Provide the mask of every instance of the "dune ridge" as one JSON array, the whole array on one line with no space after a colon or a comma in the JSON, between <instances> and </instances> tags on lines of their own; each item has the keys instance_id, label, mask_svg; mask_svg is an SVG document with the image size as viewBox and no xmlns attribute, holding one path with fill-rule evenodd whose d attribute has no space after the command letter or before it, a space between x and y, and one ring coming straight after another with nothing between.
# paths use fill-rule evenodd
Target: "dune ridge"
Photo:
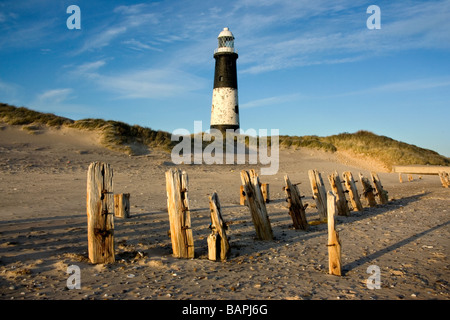
<instances>
[{"instance_id":1,"label":"dune ridge","mask_svg":"<svg viewBox=\"0 0 450 320\"><path fill-rule=\"evenodd\" d=\"M73 120L48 113L43 113L31 110L24 107L20 108L0 102L0 121L12 125L19 125L32 134L38 132L40 125L59 128L67 127L101 132L101 143L111 149L131 155L140 155L148 153L147 148L158 148L169 152L176 142L171 141L171 134L161 130L155 130L137 125L131 125L118 121L98 119L89 119ZM364 130L353 133L342 133L326 137L320 137L315 135L305 136L279 136L280 147L291 149L303 148L321 150L332 153L339 152L356 159L376 161L382 164L387 170L391 170L393 165L439 165L446 166L450 165L450 159L441 155L434 151L399 141Z\"/></svg>"},{"instance_id":2,"label":"dune ridge","mask_svg":"<svg viewBox=\"0 0 450 320\"><path fill-rule=\"evenodd\" d=\"M147 147L146 152L134 156L105 146L102 131L76 128L63 123L56 126L35 122L8 125L3 113L0 135L0 300L57 300L61 299L76 300L181 300L187 303L192 300L365 300L446 300L450 299L448 259L450 230L448 226L449 190L442 187L437 176L414 176L414 181L399 183L398 174L389 173L378 161L363 161L341 151L331 152L313 148L281 148L279 172L274 175L261 177L261 182L270 184L270 199L267 208L275 239L271 241L258 241L248 208L239 204L240 170L261 169L262 164L218 165L183 164L176 166L189 174L189 198L195 250L195 259L175 259L172 254L164 172L174 167L169 152L163 148ZM324 179L326 190L330 190L326 175L350 171L356 176L360 172L368 177L371 171L377 171L385 189L389 192L389 203L370 208L364 203L364 210L337 218L337 226L342 247L343 277L328 275L327 226L320 222L308 178L309 169L319 169ZM108 265L94 265L89 262L87 251L86 180L88 165L94 161L108 162L114 170L114 193L130 193L131 217L127 219L114 218L116 262ZM223 218L228 226L230 257L226 262L212 262L207 259L207 238L209 234L210 212L208 198L214 191L219 195ZM297 186L307 207L305 216L311 224L308 231L294 230L283 191L285 174ZM81 274L81 289L67 289L68 269L71 265L79 266ZM367 287L368 267L379 266L381 273L381 288L372 290Z\"/></svg>"}]
</instances>

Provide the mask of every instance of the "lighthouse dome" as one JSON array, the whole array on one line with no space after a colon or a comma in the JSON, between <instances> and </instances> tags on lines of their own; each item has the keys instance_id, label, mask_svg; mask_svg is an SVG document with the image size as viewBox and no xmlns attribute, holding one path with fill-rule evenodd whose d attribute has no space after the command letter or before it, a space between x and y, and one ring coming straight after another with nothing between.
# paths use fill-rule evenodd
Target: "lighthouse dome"
<instances>
[{"instance_id":1,"label":"lighthouse dome","mask_svg":"<svg viewBox=\"0 0 450 320\"><path fill-rule=\"evenodd\" d=\"M220 33L218 37L218 38L225 37L229 37L233 39L234 39L234 37L232 33L229 29L228 27L225 27Z\"/></svg>"}]
</instances>

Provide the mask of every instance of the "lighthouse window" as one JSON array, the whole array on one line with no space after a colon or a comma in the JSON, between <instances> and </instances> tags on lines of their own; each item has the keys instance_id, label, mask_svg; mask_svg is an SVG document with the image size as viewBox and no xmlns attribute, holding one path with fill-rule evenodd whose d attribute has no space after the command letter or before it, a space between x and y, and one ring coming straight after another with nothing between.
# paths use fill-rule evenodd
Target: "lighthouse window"
<instances>
[{"instance_id":1,"label":"lighthouse window","mask_svg":"<svg viewBox=\"0 0 450 320\"><path fill-rule=\"evenodd\" d=\"M235 105L235 109L234 107L235 111L235 113L238 114L239 112L238 105Z\"/></svg>"},{"instance_id":2,"label":"lighthouse window","mask_svg":"<svg viewBox=\"0 0 450 320\"><path fill-rule=\"evenodd\" d=\"M222 82L223 80L223 76L219 76L219 81Z\"/></svg>"},{"instance_id":3,"label":"lighthouse window","mask_svg":"<svg viewBox=\"0 0 450 320\"><path fill-rule=\"evenodd\" d=\"M222 37L220 38L219 39L219 47L225 47L234 48L234 38L232 37Z\"/></svg>"}]
</instances>

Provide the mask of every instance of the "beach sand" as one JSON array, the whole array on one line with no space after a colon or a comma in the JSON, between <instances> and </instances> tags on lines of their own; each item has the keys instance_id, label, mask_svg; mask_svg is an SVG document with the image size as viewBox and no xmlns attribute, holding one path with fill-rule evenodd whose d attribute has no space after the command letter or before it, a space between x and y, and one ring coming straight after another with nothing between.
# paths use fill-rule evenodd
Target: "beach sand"
<instances>
[{"instance_id":1,"label":"beach sand","mask_svg":"<svg viewBox=\"0 0 450 320\"><path fill-rule=\"evenodd\" d=\"M169 153L155 150L144 150L140 156L130 156L101 147L98 133L65 128L61 129L42 128L30 132L18 126L1 125L0 133L0 299L51 300L107 299L128 300L217 300L222 299L279 300L341 299L360 300L412 300L449 300L449 238L450 189L443 188L437 176L414 176L414 181L399 183L398 174L388 173L382 165L347 154L322 152L309 149L280 149L280 168L276 175L260 176L260 180L270 184L270 199L267 208L275 239L271 241L255 240L256 235L248 207L239 205L240 171L255 168L258 172L262 165L173 165ZM338 216L336 227L341 241L343 276L328 275L327 224L311 225L308 231L294 230L288 211L283 189L285 174L297 185L308 206L306 212L308 221L318 220L307 172L317 168L322 174L326 188L330 190L327 175L335 171L351 171L356 178L361 171L366 177L375 170L389 194L390 203L371 208L363 201L363 212L353 212L347 217ZM107 265L93 265L87 258L86 179L88 165L96 160L109 163L114 171L114 193L130 193L131 217L127 219L114 218L116 263ZM165 182L165 172L171 168L180 168L189 174L189 195L195 250L195 259L177 259L172 256ZM223 218L227 223L231 254L226 262L208 261L207 256L207 241L210 219L208 196L215 191L219 194ZM80 267L81 289L67 289L68 268L71 264ZM368 268L374 264L380 271L380 289L367 288Z\"/></svg>"}]
</instances>

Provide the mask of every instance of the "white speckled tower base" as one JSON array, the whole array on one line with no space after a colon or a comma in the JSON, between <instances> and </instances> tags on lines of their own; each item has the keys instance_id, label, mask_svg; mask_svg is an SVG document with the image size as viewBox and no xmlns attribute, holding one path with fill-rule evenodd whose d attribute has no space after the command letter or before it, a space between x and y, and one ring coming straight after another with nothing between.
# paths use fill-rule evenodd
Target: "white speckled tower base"
<instances>
[{"instance_id":1,"label":"white speckled tower base","mask_svg":"<svg viewBox=\"0 0 450 320\"><path fill-rule=\"evenodd\" d=\"M231 128L239 128L239 117L238 96L237 89L225 87L218 88L214 88L213 93L211 115L211 128L218 127L228 126Z\"/></svg>"}]
</instances>

